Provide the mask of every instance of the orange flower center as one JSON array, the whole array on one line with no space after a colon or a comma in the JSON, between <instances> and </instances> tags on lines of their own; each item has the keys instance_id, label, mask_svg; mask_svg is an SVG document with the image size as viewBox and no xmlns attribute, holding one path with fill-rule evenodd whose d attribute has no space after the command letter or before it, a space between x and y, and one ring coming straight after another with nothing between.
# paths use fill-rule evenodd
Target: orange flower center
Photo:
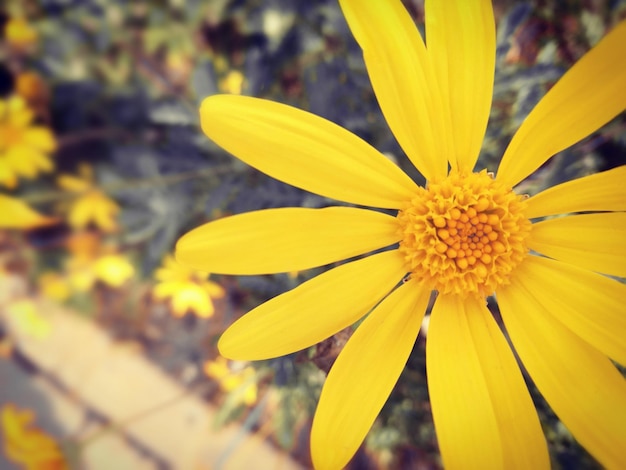
<instances>
[{"instance_id":1,"label":"orange flower center","mask_svg":"<svg viewBox=\"0 0 626 470\"><path fill-rule=\"evenodd\" d=\"M418 193L397 216L402 236L400 248L412 277L428 282L441 293L462 295L475 294L486 296L492 294L499 285L507 284L510 274L529 252L525 241L531 229L531 223L525 216L526 198L517 195L499 183L484 170L479 173L461 174L453 171L444 181L429 184L426 189L420 188Z\"/></svg>"}]
</instances>

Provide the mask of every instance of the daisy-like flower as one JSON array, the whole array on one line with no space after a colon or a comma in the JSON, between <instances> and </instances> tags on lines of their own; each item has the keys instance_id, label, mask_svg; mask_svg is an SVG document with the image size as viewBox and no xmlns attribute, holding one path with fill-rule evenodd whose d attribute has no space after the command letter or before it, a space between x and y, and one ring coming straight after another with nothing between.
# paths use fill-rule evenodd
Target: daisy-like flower
<instances>
[{"instance_id":1,"label":"daisy-like flower","mask_svg":"<svg viewBox=\"0 0 626 470\"><path fill-rule=\"evenodd\" d=\"M385 248L389 249L340 265L267 302L242 317L225 332L218 345L221 354L231 359L258 360L284 355L314 345L367 315L338 357L327 378L313 422L311 438L312 460L317 469L337 469L346 465L363 440L397 380L412 349L432 290L438 291L431 314L426 347L428 387L441 456L446 468L549 468L547 444L516 358L486 305L486 297L495 293L508 337L537 388L572 434L607 468L626 467L626 382L610 359L626 365L626 286L604 275L626 277L626 166L563 183L527 198L512 189L556 153L586 137L626 109L625 22L618 25L556 83L523 122L507 148L495 176L484 170L474 172L490 111L495 61L495 25L490 1L426 0L426 46L401 0L339 0L345 17L362 49L371 83L387 122L408 157L427 180L427 187L418 187L405 173L361 139L327 120L288 106L250 97L218 96L206 98L200 109L203 132L222 147L259 170L297 187L356 205L396 210L396 215L356 207L282 208L251 212L211 222L184 235L177 244L177 260L193 267L223 274L253 275L309 269Z\"/></svg>"},{"instance_id":2,"label":"daisy-like flower","mask_svg":"<svg viewBox=\"0 0 626 470\"><path fill-rule=\"evenodd\" d=\"M38 285L43 296L58 302L64 302L71 296L71 287L69 281L65 275L59 272L51 271L47 271L38 278Z\"/></svg>"},{"instance_id":3,"label":"daisy-like flower","mask_svg":"<svg viewBox=\"0 0 626 470\"><path fill-rule=\"evenodd\" d=\"M10 188L15 188L20 177L32 179L42 172L52 170L53 166L50 155L56 148L56 142L53 134L48 128L38 125L33 125L34 113L27 106L22 97L14 96L7 99L0 99L0 184Z\"/></svg>"},{"instance_id":4,"label":"daisy-like flower","mask_svg":"<svg viewBox=\"0 0 626 470\"><path fill-rule=\"evenodd\" d=\"M240 71L236 70L230 70L226 75L219 83L219 87L223 92L233 94L240 94L245 84L245 77Z\"/></svg>"},{"instance_id":5,"label":"daisy-like flower","mask_svg":"<svg viewBox=\"0 0 626 470\"><path fill-rule=\"evenodd\" d=\"M37 32L25 18L21 17L12 17L6 24L4 28L4 37L8 44L19 50L25 50L33 47L38 42L38 36Z\"/></svg>"},{"instance_id":6,"label":"daisy-like flower","mask_svg":"<svg viewBox=\"0 0 626 470\"><path fill-rule=\"evenodd\" d=\"M159 282L153 289L153 293L156 298L161 300L171 298L172 311L175 316L181 317L190 311L203 318L208 318L214 315L214 306L212 300L225 296L225 290L218 284L207 280L209 273L191 269L179 263L170 255L164 259L162 267L156 271L155 277Z\"/></svg>"},{"instance_id":7,"label":"daisy-like flower","mask_svg":"<svg viewBox=\"0 0 626 470\"><path fill-rule=\"evenodd\" d=\"M11 461L22 466L22 468L29 470L67 470L69 466L58 444L52 437L42 430L34 426L35 415L31 410L19 408L10 402L4 405L0 413L0 423L4 437L3 449L6 457Z\"/></svg>"},{"instance_id":8,"label":"daisy-like flower","mask_svg":"<svg viewBox=\"0 0 626 470\"><path fill-rule=\"evenodd\" d=\"M218 356L214 361L207 361L204 365L204 371L207 376L216 380L223 391L229 393L234 393L237 401L246 405L251 406L256 403L258 391L256 381L254 380L255 372L253 368L239 363L229 365L228 360L222 356Z\"/></svg>"},{"instance_id":9,"label":"daisy-like flower","mask_svg":"<svg viewBox=\"0 0 626 470\"><path fill-rule=\"evenodd\" d=\"M132 264L124 254L118 253L112 248L101 245L101 238L97 234L86 232L74 234L68 241L68 248L71 255L66 264L66 271L69 284L75 291L84 292L92 288L95 282L100 281L110 287L119 288L134 276L135 270Z\"/></svg>"},{"instance_id":10,"label":"daisy-like flower","mask_svg":"<svg viewBox=\"0 0 626 470\"><path fill-rule=\"evenodd\" d=\"M80 230L85 228L91 224L105 232L114 232L117 228L116 217L120 210L119 206L100 189L94 183L93 169L90 165L82 164L79 169L79 176L66 175L62 175L56 180L60 187L68 191L74 192L79 195L73 200L68 212L68 222L72 227Z\"/></svg>"}]
</instances>

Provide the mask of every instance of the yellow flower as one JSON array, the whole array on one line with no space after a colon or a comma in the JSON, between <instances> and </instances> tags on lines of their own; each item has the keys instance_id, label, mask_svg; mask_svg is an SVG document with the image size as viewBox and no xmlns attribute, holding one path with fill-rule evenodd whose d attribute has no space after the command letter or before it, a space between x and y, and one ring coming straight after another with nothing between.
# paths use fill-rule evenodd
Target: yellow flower
<instances>
[{"instance_id":1,"label":"yellow flower","mask_svg":"<svg viewBox=\"0 0 626 470\"><path fill-rule=\"evenodd\" d=\"M31 27L27 20L21 17L14 17L7 22L4 29L4 36L8 44L9 44L18 49L22 49L29 48L36 44L38 37L37 31Z\"/></svg>"},{"instance_id":2,"label":"yellow flower","mask_svg":"<svg viewBox=\"0 0 626 470\"><path fill-rule=\"evenodd\" d=\"M235 70L230 70L224 78L220 80L219 85L220 90L226 93L237 94L241 94L242 89L245 83L245 78L243 74L239 71Z\"/></svg>"},{"instance_id":3,"label":"yellow flower","mask_svg":"<svg viewBox=\"0 0 626 470\"><path fill-rule=\"evenodd\" d=\"M60 302L62 302L68 299L71 293L68 279L60 273L49 271L44 273L39 277L38 282L40 288L43 295L53 300Z\"/></svg>"},{"instance_id":4,"label":"yellow flower","mask_svg":"<svg viewBox=\"0 0 626 470\"><path fill-rule=\"evenodd\" d=\"M34 178L39 172L49 171L54 167L49 155L56 147L55 138L50 130L42 126L32 124L34 114L26 105L22 97L14 96L7 99L0 99L0 184L13 189L17 184L19 177Z\"/></svg>"},{"instance_id":5,"label":"yellow flower","mask_svg":"<svg viewBox=\"0 0 626 470\"><path fill-rule=\"evenodd\" d=\"M211 222L184 235L177 244L177 260L192 267L223 274L252 275L309 269L382 249L389 249L336 267L267 302L242 317L223 334L218 345L221 355L236 360L262 360L307 348L367 316L345 346L328 375L313 422L311 444L313 463L318 470L344 467L363 440L397 380L412 349L432 290L439 291L430 316L426 352L429 394L443 465L447 468L548 468L549 456L539 420L512 349L486 306L485 297L495 293L507 333L526 370L551 407L580 443L606 468L626 467L626 382L609 358L626 365L626 286L601 274L626 277L626 166L562 183L529 198L516 195L512 188L555 154L586 137L626 109L625 21L621 23L556 83L520 126L503 156L496 176L474 170L489 117L495 62L495 25L490 1L427 0L425 15L428 49L400 0L340 0L344 15L363 52L370 80L384 115L400 145L429 183L420 188L402 171L360 138L324 119L285 105L250 97L216 96L205 99L200 110L203 131L216 143L259 170L300 188L356 205L397 210L397 216L356 207L282 208L251 212Z\"/></svg>"},{"instance_id":6,"label":"yellow flower","mask_svg":"<svg viewBox=\"0 0 626 470\"><path fill-rule=\"evenodd\" d=\"M112 253L102 255L97 258L94 263L93 268L96 279L111 287L119 288L128 280L134 276L135 270L133 266L125 256L121 254Z\"/></svg>"},{"instance_id":7,"label":"yellow flower","mask_svg":"<svg viewBox=\"0 0 626 470\"><path fill-rule=\"evenodd\" d=\"M29 229L52 224L57 222L57 219L46 217L38 213L21 200L8 196L0 194L0 228L23 229Z\"/></svg>"},{"instance_id":8,"label":"yellow flower","mask_svg":"<svg viewBox=\"0 0 626 470\"><path fill-rule=\"evenodd\" d=\"M168 77L174 85L179 86L188 84L190 76L194 69L194 62L192 58L191 52L186 52L185 50L175 49L170 49L167 54L165 60L165 64L167 69Z\"/></svg>"},{"instance_id":9,"label":"yellow flower","mask_svg":"<svg viewBox=\"0 0 626 470\"><path fill-rule=\"evenodd\" d=\"M85 232L73 235L68 242L68 246L71 256L67 261L66 267L69 283L74 290L84 292L92 288L96 281L100 281L109 286L117 288L121 286L134 276L135 269L125 255L116 253L101 245L101 240L97 234Z\"/></svg>"},{"instance_id":10,"label":"yellow flower","mask_svg":"<svg viewBox=\"0 0 626 470\"><path fill-rule=\"evenodd\" d=\"M163 266L156 271L155 278L160 282L153 288L153 293L156 298L161 300L171 298L172 310L175 316L182 318L189 310L200 317L207 318L214 315L214 306L212 300L223 297L225 292L221 286L213 282L206 280L208 273L190 269L176 262L172 256L167 256L163 262Z\"/></svg>"},{"instance_id":11,"label":"yellow flower","mask_svg":"<svg viewBox=\"0 0 626 470\"><path fill-rule=\"evenodd\" d=\"M237 364L230 368L227 359L219 355L214 361L207 361L204 365L204 370L207 376L217 380L221 389L226 392L232 392L239 393L239 398L241 402L249 406L253 405L257 399L257 385L254 380L255 372L253 368L249 366L245 367L237 367L241 365Z\"/></svg>"},{"instance_id":12,"label":"yellow flower","mask_svg":"<svg viewBox=\"0 0 626 470\"><path fill-rule=\"evenodd\" d=\"M8 460L21 465L27 470L64 470L69 469L67 462L55 440L42 430L31 425L35 418L34 413L28 409L21 410L10 403L3 406L1 412L1 423L4 440L4 452Z\"/></svg>"},{"instance_id":13,"label":"yellow flower","mask_svg":"<svg viewBox=\"0 0 626 470\"><path fill-rule=\"evenodd\" d=\"M117 229L116 217L120 210L119 206L102 191L94 185L93 170L91 166L87 165L81 165L79 169L79 176L61 175L57 180L59 186L68 191L74 192L79 194L70 206L68 214L68 222L73 228L80 229L84 229L91 223L105 232L111 232Z\"/></svg>"}]
</instances>

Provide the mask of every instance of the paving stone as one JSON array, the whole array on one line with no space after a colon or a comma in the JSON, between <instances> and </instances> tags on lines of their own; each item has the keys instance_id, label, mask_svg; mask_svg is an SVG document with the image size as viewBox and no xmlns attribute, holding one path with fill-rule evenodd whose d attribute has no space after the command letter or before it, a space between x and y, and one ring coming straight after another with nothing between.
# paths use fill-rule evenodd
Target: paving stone
<instances>
[{"instance_id":1,"label":"paving stone","mask_svg":"<svg viewBox=\"0 0 626 470\"><path fill-rule=\"evenodd\" d=\"M34 411L36 416L35 425L40 428L60 442L68 437L75 436L77 431L82 429L86 416L84 407L69 397L43 377L30 373L7 359L0 359L0 404L13 403L21 409L28 409ZM115 433L110 433L89 443L81 453L80 468L86 470L156 470L157 466L149 459L143 456L127 443L125 438ZM0 451L0 468L7 470L21 470L19 466L7 460Z\"/></svg>"},{"instance_id":2,"label":"paving stone","mask_svg":"<svg viewBox=\"0 0 626 470\"><path fill-rule=\"evenodd\" d=\"M138 349L113 340L100 327L76 314L69 313L62 307L44 300L37 300L37 308L51 325L50 334L42 338L33 337L11 316L4 315L4 319L21 352L41 370L55 379L83 404L115 423L123 423L122 432L172 469L211 469L230 470L248 469L295 470L302 467L260 437L242 430L236 422L215 431L212 425L217 410L174 381L144 357ZM109 468L125 468L109 463ZM0 305L0 317L4 311Z\"/></svg>"}]
</instances>

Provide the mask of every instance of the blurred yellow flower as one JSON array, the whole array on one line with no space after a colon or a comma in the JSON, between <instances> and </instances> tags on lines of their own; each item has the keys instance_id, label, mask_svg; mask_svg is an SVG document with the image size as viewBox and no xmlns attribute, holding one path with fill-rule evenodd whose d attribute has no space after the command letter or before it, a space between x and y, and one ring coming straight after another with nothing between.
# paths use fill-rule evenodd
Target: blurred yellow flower
<instances>
[{"instance_id":1,"label":"blurred yellow flower","mask_svg":"<svg viewBox=\"0 0 626 470\"><path fill-rule=\"evenodd\" d=\"M26 470L69 470L69 466L57 442L49 435L42 430L32 425L36 415L29 409L20 409L11 402L3 406L1 412L1 424L4 444L3 445L5 456L12 462L21 466Z\"/></svg>"},{"instance_id":2,"label":"blurred yellow flower","mask_svg":"<svg viewBox=\"0 0 626 470\"><path fill-rule=\"evenodd\" d=\"M214 361L207 361L204 365L204 371L207 376L216 380L223 391L229 393L234 392L238 395L239 401L249 406L253 405L257 400L257 395L258 391L256 382L254 379L256 372L251 366L243 366L242 363L232 363L229 367L229 360L219 355Z\"/></svg>"},{"instance_id":3,"label":"blurred yellow flower","mask_svg":"<svg viewBox=\"0 0 626 470\"><path fill-rule=\"evenodd\" d=\"M243 88L245 83L245 78L243 74L239 71L235 70L230 70L224 78L220 80L219 85L219 90L225 93L236 94L241 94Z\"/></svg>"},{"instance_id":4,"label":"blurred yellow flower","mask_svg":"<svg viewBox=\"0 0 626 470\"><path fill-rule=\"evenodd\" d=\"M164 259L162 267L155 272L155 277L159 282L153 289L154 297L160 300L171 298L172 313L180 318L190 311L203 318L211 317L214 313L214 306L212 300L223 297L226 293L221 286L211 281L206 280L209 274L205 272L194 270L180 264L170 255Z\"/></svg>"},{"instance_id":5,"label":"blurred yellow flower","mask_svg":"<svg viewBox=\"0 0 626 470\"><path fill-rule=\"evenodd\" d=\"M549 468L550 460L541 425L516 357L485 301L495 293L504 326L524 368L564 425L603 466L626 469L626 381L610 359L626 366L626 285L607 276L626 277L626 166L562 183L528 198L512 189L553 156L596 131L626 109L626 22L621 22L558 81L527 116L503 155L496 176L476 167L489 117L493 90L496 39L493 9L490 0L425 0L426 44L401 0L339 0L348 25L362 49L369 77L385 119L411 162L426 177L427 185L421 188L408 175L359 137L327 120L286 105L251 97L223 94L206 98L200 108L202 131L216 143L259 170L302 189L352 204L397 211L395 215L359 207L293 208L268 209L216 220L185 234L177 243L176 258L190 267L228 275L259 275L309 269L383 250L332 269L257 307L230 326L217 344L222 356L239 360L260 360L288 354L311 346L364 318L329 371L311 429L312 462L317 469L343 469L358 449L396 383L410 355L433 291L438 292L430 318L426 348L429 397L444 468Z\"/></svg>"},{"instance_id":6,"label":"blurred yellow flower","mask_svg":"<svg viewBox=\"0 0 626 470\"><path fill-rule=\"evenodd\" d=\"M177 49L170 49L167 53L165 60L165 65L167 69L168 77L174 86L181 86L189 82L189 78L194 69L193 55L191 51L187 53L186 51Z\"/></svg>"},{"instance_id":7,"label":"blurred yellow flower","mask_svg":"<svg viewBox=\"0 0 626 470\"><path fill-rule=\"evenodd\" d=\"M68 299L71 293L71 289L69 284L69 280L61 273L48 271L44 273L39 277L38 282L39 287L43 295L48 298L60 302L62 302Z\"/></svg>"},{"instance_id":8,"label":"blurred yellow flower","mask_svg":"<svg viewBox=\"0 0 626 470\"><path fill-rule=\"evenodd\" d=\"M0 228L21 229L30 229L56 223L57 219L41 215L31 208L24 202L16 198L0 194Z\"/></svg>"},{"instance_id":9,"label":"blurred yellow flower","mask_svg":"<svg viewBox=\"0 0 626 470\"><path fill-rule=\"evenodd\" d=\"M102 245L101 239L96 233L82 232L73 235L68 242L68 248L70 252L70 257L66 262L66 270L70 286L78 292L84 292L92 288L95 282L100 281L108 286L117 288L122 286L127 281L134 276L135 269L125 255L117 253L111 248Z\"/></svg>"},{"instance_id":10,"label":"blurred yellow flower","mask_svg":"<svg viewBox=\"0 0 626 470\"><path fill-rule=\"evenodd\" d=\"M5 99L0 99L0 184L13 189L17 185L19 177L31 179L35 177L41 172L52 170L53 166L50 155L56 148L56 141L51 131L46 127L32 124L34 114L32 110L28 108L22 97L14 96Z\"/></svg>"},{"instance_id":11,"label":"blurred yellow flower","mask_svg":"<svg viewBox=\"0 0 626 470\"><path fill-rule=\"evenodd\" d=\"M37 32L24 17L15 17L10 19L9 19L4 28L4 37L8 44L20 50L29 48L36 44L38 37Z\"/></svg>"},{"instance_id":12,"label":"blurred yellow flower","mask_svg":"<svg viewBox=\"0 0 626 470\"><path fill-rule=\"evenodd\" d=\"M93 268L96 279L111 287L119 288L134 275L135 271L134 268L125 255L112 253L114 254L105 254L98 257L95 261Z\"/></svg>"},{"instance_id":13,"label":"blurred yellow flower","mask_svg":"<svg viewBox=\"0 0 626 470\"><path fill-rule=\"evenodd\" d=\"M84 164L79 167L79 176L65 175L58 176L57 182L61 188L78 194L72 202L68 212L68 222L73 228L80 229L84 229L91 223L100 229L105 232L114 232L117 228L116 217L120 210L119 206L100 189L96 187L94 183L93 170L91 166Z\"/></svg>"}]
</instances>

